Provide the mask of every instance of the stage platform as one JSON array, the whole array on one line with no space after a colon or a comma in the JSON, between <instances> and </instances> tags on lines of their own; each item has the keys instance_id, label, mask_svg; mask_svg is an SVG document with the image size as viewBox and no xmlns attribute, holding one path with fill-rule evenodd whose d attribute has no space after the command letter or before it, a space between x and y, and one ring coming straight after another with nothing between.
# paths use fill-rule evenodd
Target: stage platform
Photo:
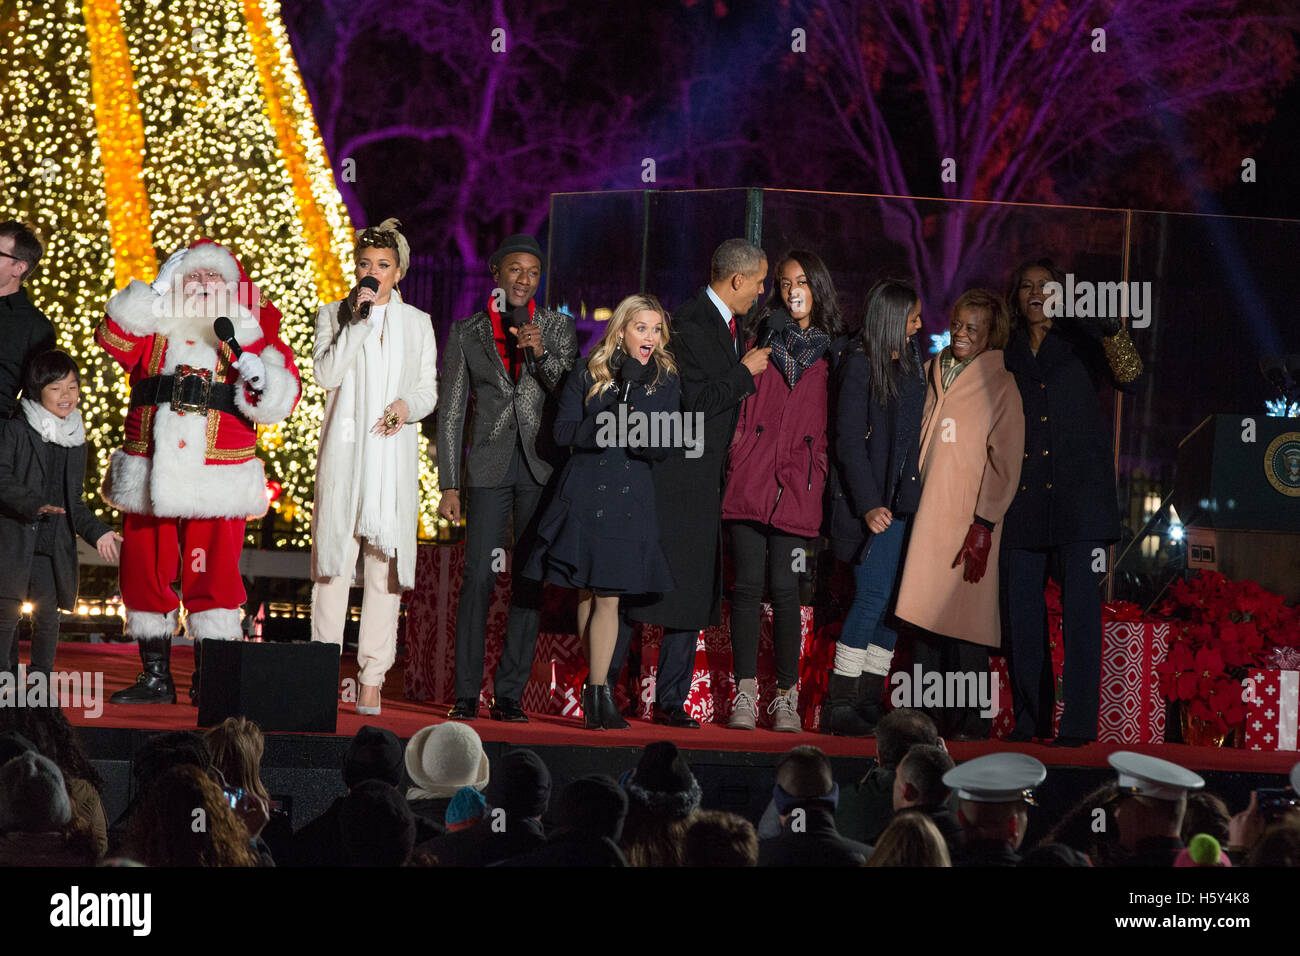
<instances>
[{"instance_id":1,"label":"stage platform","mask_svg":"<svg viewBox=\"0 0 1300 956\"><path fill-rule=\"evenodd\" d=\"M527 725L490 721L485 708L473 723L491 759L519 745L535 749L551 768L557 788L582 775L603 772L616 778L636 765L640 749L652 741L671 740L684 751L704 791L704 805L738 812L756 821L770 797L772 769L780 755L798 744L816 745L831 757L841 788L863 777L876 757L875 740L834 737L813 732L791 734L760 730L745 732L707 724L696 730L673 729L634 719L625 731L587 731L573 718L535 714ZM957 762L995 751L1015 750L1035 756L1049 767L1048 779L1038 792L1040 818L1045 825L1112 775L1105 758L1115 750L1130 749L1170 759L1204 775L1209 789L1223 797L1234 810L1242 808L1255 786L1286 786L1285 775L1300 758L1300 754L1175 745L1133 745L1096 744L1075 749L984 741L947 745ZM187 704L193 649L179 645L173 648L172 667L181 704L167 705L112 706L105 698L132 681L140 667L135 645L62 643L59 647L57 669L103 675L102 713L93 717L69 708L68 718L79 727L86 745L107 783L106 810L112 820L130 800L130 767L134 754L150 735L164 730L197 730L197 709ZM336 734L269 733L262 776L273 795L291 795L294 827L307 822L345 792L340 771L350 737L364 724L386 727L404 741L422 727L443 721L449 703L414 702L402 699L401 659L388 675L381 716L358 717L350 704L340 704ZM341 678L356 677L355 656L344 654Z\"/></svg>"}]
</instances>

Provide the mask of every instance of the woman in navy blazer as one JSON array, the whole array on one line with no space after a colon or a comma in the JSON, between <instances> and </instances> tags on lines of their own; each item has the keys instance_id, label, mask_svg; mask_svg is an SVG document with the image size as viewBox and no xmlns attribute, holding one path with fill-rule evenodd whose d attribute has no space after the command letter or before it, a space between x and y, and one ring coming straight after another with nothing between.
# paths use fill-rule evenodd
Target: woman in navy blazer
<instances>
[{"instance_id":1,"label":"woman in navy blazer","mask_svg":"<svg viewBox=\"0 0 1300 956\"><path fill-rule=\"evenodd\" d=\"M650 461L667 456L675 436L658 431L655 424L667 421L682 425L679 379L671 356L666 350L669 334L666 312L654 296L634 294L619 304L601 341L586 360L568 374L554 425L555 443L575 449L559 477L553 499L538 524L538 541L523 572L527 577L580 590L578 629L588 650L589 674L583 694L584 722L588 729L620 729L628 727L615 705L607 680L619 626L621 596L672 591L674 580L661 547Z\"/></svg>"},{"instance_id":2,"label":"woman in navy blazer","mask_svg":"<svg viewBox=\"0 0 1300 956\"><path fill-rule=\"evenodd\" d=\"M839 369L835 419L836 467L832 469L831 538L836 556L853 564L857 588L839 640L821 723L822 732L861 737L871 733L880 717L880 701L898 635L882 622L896 591L908 520L919 502L918 453L925 393L920 360L914 337L920 328L921 302L913 285L896 280L881 280L868 294L861 337L844 355Z\"/></svg>"}]
</instances>

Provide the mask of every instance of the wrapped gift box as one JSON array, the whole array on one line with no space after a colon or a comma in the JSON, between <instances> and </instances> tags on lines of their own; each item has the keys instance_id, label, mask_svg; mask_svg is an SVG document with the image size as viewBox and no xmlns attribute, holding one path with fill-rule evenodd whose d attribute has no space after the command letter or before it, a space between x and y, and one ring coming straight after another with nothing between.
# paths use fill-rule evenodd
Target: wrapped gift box
<instances>
[{"instance_id":1,"label":"wrapped gift box","mask_svg":"<svg viewBox=\"0 0 1300 956\"><path fill-rule=\"evenodd\" d=\"M998 693L998 709L992 721L991 737L995 739L1004 739L1014 730L1015 720L1008 667L1006 658L999 655L990 655L989 660L991 674Z\"/></svg>"},{"instance_id":2,"label":"wrapped gift box","mask_svg":"<svg viewBox=\"0 0 1300 956\"><path fill-rule=\"evenodd\" d=\"M1300 727L1300 671L1251 669L1248 674L1244 747L1253 750L1296 751Z\"/></svg>"},{"instance_id":3,"label":"wrapped gift box","mask_svg":"<svg viewBox=\"0 0 1300 956\"><path fill-rule=\"evenodd\" d=\"M1174 626L1169 622L1149 620L1103 620L1100 698L1098 736L1100 742L1129 744L1164 743L1166 702L1160 692L1157 667L1166 657Z\"/></svg>"}]
</instances>

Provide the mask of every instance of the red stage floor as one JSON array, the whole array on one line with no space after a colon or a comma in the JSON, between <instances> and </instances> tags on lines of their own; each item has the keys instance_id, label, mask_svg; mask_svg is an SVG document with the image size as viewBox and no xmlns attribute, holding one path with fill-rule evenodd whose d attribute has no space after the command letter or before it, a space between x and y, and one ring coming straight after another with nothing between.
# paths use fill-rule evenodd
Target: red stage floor
<instances>
[{"instance_id":1,"label":"red stage floor","mask_svg":"<svg viewBox=\"0 0 1300 956\"><path fill-rule=\"evenodd\" d=\"M832 756L874 756L875 740L834 737L817 733L783 734L761 730L745 732L707 724L697 730L675 730L635 719L628 731L585 731L576 720L548 715L535 715L528 724L507 724L488 720L486 710L472 725L483 740L537 746L638 747L657 740L671 740L683 749L779 753L799 744L813 744ZM1236 772L1287 773L1300 759L1296 752L1263 752L1179 745L1132 745L1096 744L1076 749L988 741L948 745L958 762L992 751L1014 750L1030 754L1053 766L1105 766L1108 753L1128 749L1160 756L1192 769ZM448 705L407 701L399 694L403 684L400 659L388 676L382 716L358 717L350 704L341 704L336 735L351 736L364 724L383 726L405 740L424 726L442 721ZM84 644L64 642L59 647L57 665L59 671L102 672L105 697L133 681L140 668L134 644ZM68 710L69 719L76 725L166 731L196 728L197 710L187 704L115 706L104 701L100 717L88 718L80 710ZM173 666L179 698L188 702L189 677L192 672L192 648L180 646L173 649ZM355 656L343 656L342 677L356 677Z\"/></svg>"}]
</instances>

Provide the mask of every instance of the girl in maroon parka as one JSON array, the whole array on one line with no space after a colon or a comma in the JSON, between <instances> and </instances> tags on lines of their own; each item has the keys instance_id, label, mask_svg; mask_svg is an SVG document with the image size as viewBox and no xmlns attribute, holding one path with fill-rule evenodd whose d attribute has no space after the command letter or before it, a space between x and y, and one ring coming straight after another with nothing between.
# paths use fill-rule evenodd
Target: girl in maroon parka
<instances>
[{"instance_id":1,"label":"girl in maroon parka","mask_svg":"<svg viewBox=\"0 0 1300 956\"><path fill-rule=\"evenodd\" d=\"M838 300L829 274L819 256L795 249L776 265L773 294L759 314L753 337L772 348L768 368L755 379L756 392L744 401L730 451L722 511L730 535L736 574L731 611L731 637L737 690L729 726L738 729L754 729L759 701L756 677L761 602L765 578L770 578L778 693L767 705L776 731L801 732L796 693L801 632L798 577L810 539L818 536L823 512L823 490L827 473L827 395L829 348L840 327Z\"/></svg>"}]
</instances>

